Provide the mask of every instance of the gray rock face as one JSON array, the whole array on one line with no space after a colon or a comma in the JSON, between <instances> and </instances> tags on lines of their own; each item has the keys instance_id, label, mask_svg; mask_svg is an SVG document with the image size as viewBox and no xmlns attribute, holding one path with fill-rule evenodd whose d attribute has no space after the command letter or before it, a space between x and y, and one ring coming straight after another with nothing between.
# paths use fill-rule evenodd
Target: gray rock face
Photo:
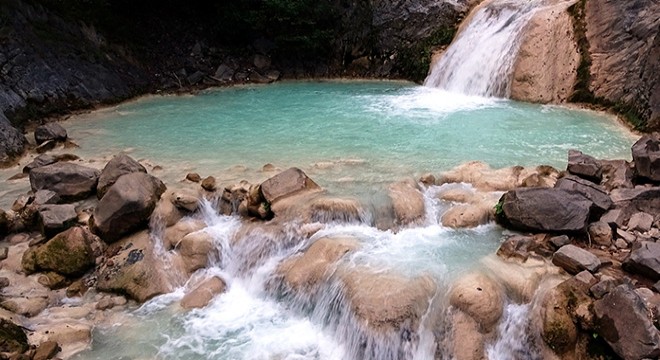
<instances>
[{"instance_id":1,"label":"gray rock face","mask_svg":"<svg viewBox=\"0 0 660 360\"><path fill-rule=\"evenodd\" d=\"M590 181L574 176L565 176L557 181L555 188L578 192L593 202L592 213L595 216L599 216L603 214L612 207L613 203L610 197L602 187Z\"/></svg>"},{"instance_id":2,"label":"gray rock face","mask_svg":"<svg viewBox=\"0 0 660 360\"><path fill-rule=\"evenodd\" d=\"M570 244L562 247L555 253L552 260L553 264L562 268L571 274L577 274L584 270L587 270L593 273L601 266L601 261L594 255L588 251Z\"/></svg>"},{"instance_id":3,"label":"gray rock face","mask_svg":"<svg viewBox=\"0 0 660 360\"><path fill-rule=\"evenodd\" d=\"M623 218L628 218L638 212L644 212L650 214L656 214L660 213L660 187L653 187L649 188L619 189L613 190L610 194L611 198L614 202L616 208L621 209Z\"/></svg>"},{"instance_id":4,"label":"gray rock face","mask_svg":"<svg viewBox=\"0 0 660 360\"><path fill-rule=\"evenodd\" d=\"M570 231L580 232L586 230L593 202L578 193L555 188L521 188L507 192L502 198L502 214L505 219L513 228L528 231Z\"/></svg>"},{"instance_id":5,"label":"gray rock face","mask_svg":"<svg viewBox=\"0 0 660 360\"><path fill-rule=\"evenodd\" d=\"M0 109L0 166L4 166L8 165L17 157L23 154L27 143L25 136L18 130L12 126Z\"/></svg>"},{"instance_id":6,"label":"gray rock face","mask_svg":"<svg viewBox=\"0 0 660 360\"><path fill-rule=\"evenodd\" d=\"M630 163L624 160L601 160L602 166L602 179L601 184L609 191L619 188L634 188L632 181L634 176L634 172Z\"/></svg>"},{"instance_id":7,"label":"gray rock face","mask_svg":"<svg viewBox=\"0 0 660 360\"><path fill-rule=\"evenodd\" d=\"M100 172L98 170L83 166L64 162L59 162L53 164L37 168L32 170L29 175L31 186L33 191L44 190L51 190L58 194L63 201L72 201L86 198L95 191Z\"/></svg>"},{"instance_id":8,"label":"gray rock face","mask_svg":"<svg viewBox=\"0 0 660 360\"><path fill-rule=\"evenodd\" d=\"M49 123L39 126L35 130L34 135L36 143L39 145L47 141L65 141L67 138L67 133L65 129L58 123Z\"/></svg>"},{"instance_id":9,"label":"gray rock face","mask_svg":"<svg viewBox=\"0 0 660 360\"><path fill-rule=\"evenodd\" d=\"M632 154L635 167L638 175L652 181L660 181L660 134L656 133L655 134L642 136L632 147Z\"/></svg>"},{"instance_id":10,"label":"gray rock face","mask_svg":"<svg viewBox=\"0 0 660 360\"><path fill-rule=\"evenodd\" d=\"M100 200L104 196L107 191L117 180L120 176L127 174L137 172L147 173L147 170L140 164L128 155L123 154L119 154L109 161L101 172L97 187L97 196Z\"/></svg>"},{"instance_id":11,"label":"gray rock face","mask_svg":"<svg viewBox=\"0 0 660 360\"><path fill-rule=\"evenodd\" d=\"M635 231L645 232L650 230L653 224L654 219L652 215L643 212L639 212L632 215L628 223L628 231Z\"/></svg>"},{"instance_id":12,"label":"gray rock face","mask_svg":"<svg viewBox=\"0 0 660 360\"><path fill-rule=\"evenodd\" d=\"M655 281L660 280L660 243L649 242L643 241L640 246L633 250L628 258L624 262L622 265L625 270L632 273L643 275Z\"/></svg>"},{"instance_id":13,"label":"gray rock face","mask_svg":"<svg viewBox=\"0 0 660 360\"><path fill-rule=\"evenodd\" d=\"M598 160L577 150L569 150L568 155L568 160L567 171L572 174L586 179L599 182L602 177L601 164Z\"/></svg>"},{"instance_id":14,"label":"gray rock face","mask_svg":"<svg viewBox=\"0 0 660 360\"><path fill-rule=\"evenodd\" d=\"M94 210L93 216L90 220L90 228L106 242L111 243L117 240L124 235L138 229L146 224L161 195L166 189L165 185L158 179L150 175L140 172L122 175L110 188Z\"/></svg>"},{"instance_id":15,"label":"gray rock face","mask_svg":"<svg viewBox=\"0 0 660 360\"><path fill-rule=\"evenodd\" d=\"M303 191L315 191L321 188L301 170L297 168L290 168L268 179L261 184L261 190L265 200L271 203L285 197L290 196Z\"/></svg>"},{"instance_id":16,"label":"gray rock face","mask_svg":"<svg viewBox=\"0 0 660 360\"><path fill-rule=\"evenodd\" d=\"M589 43L589 53L591 60L590 72L591 76L590 89L597 96L612 102L627 104L638 111L651 128L659 129L660 125L660 29L659 24L660 2L653 0L639 0L627 1L605 0L603 1L587 1L585 8L586 36Z\"/></svg>"},{"instance_id":17,"label":"gray rock face","mask_svg":"<svg viewBox=\"0 0 660 360\"><path fill-rule=\"evenodd\" d=\"M630 286L625 284L619 286L599 300L594 303L595 322L599 333L622 359L634 359L657 358L660 354L660 334L647 314L650 313L643 300Z\"/></svg>"},{"instance_id":18,"label":"gray rock face","mask_svg":"<svg viewBox=\"0 0 660 360\"><path fill-rule=\"evenodd\" d=\"M38 208L38 215L39 226L43 235L48 238L74 225L77 219L77 215L74 205L66 204L64 205L43 205Z\"/></svg>"}]
</instances>

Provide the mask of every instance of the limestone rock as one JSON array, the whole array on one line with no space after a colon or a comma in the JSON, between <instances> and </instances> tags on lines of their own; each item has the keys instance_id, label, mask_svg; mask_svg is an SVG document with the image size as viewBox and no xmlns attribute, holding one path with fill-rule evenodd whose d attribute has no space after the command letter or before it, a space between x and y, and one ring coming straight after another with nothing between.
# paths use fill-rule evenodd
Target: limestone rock
<instances>
[{"instance_id":1,"label":"limestone rock","mask_svg":"<svg viewBox=\"0 0 660 360\"><path fill-rule=\"evenodd\" d=\"M562 268L572 274L576 274L584 270L587 270L593 273L601 266L601 261L594 255L588 251L570 244L562 247L555 253L552 260L553 264Z\"/></svg>"},{"instance_id":2,"label":"limestone rock","mask_svg":"<svg viewBox=\"0 0 660 360\"><path fill-rule=\"evenodd\" d=\"M55 122L51 122L37 127L34 132L35 141L39 145L47 141L51 141L51 140L59 142L65 141L67 138L67 133L65 129L60 124Z\"/></svg>"},{"instance_id":3,"label":"limestone rock","mask_svg":"<svg viewBox=\"0 0 660 360\"><path fill-rule=\"evenodd\" d=\"M177 245L176 248L181 255L187 272L192 273L196 270L207 267L210 254L214 251L214 244L213 239L207 232L202 230L203 231L195 231L184 236Z\"/></svg>"},{"instance_id":4,"label":"limestone rock","mask_svg":"<svg viewBox=\"0 0 660 360\"><path fill-rule=\"evenodd\" d=\"M482 360L486 358L484 352L486 337L481 330L478 322L462 311L458 310L451 313L451 319L452 355L452 359L459 360Z\"/></svg>"},{"instance_id":5,"label":"limestone rock","mask_svg":"<svg viewBox=\"0 0 660 360\"><path fill-rule=\"evenodd\" d=\"M354 268L341 272L340 277L345 286L346 296L350 303L354 313L361 323L379 332L398 331L405 329L412 331L416 330L422 316L427 310L431 299L437 288L434 281L429 276L424 276L410 279L396 275L370 272L366 269Z\"/></svg>"},{"instance_id":6,"label":"limestone rock","mask_svg":"<svg viewBox=\"0 0 660 360\"><path fill-rule=\"evenodd\" d=\"M6 166L11 164L15 159L23 154L27 144L27 140L21 131L13 127L9 121L4 115L3 111L0 109L0 166Z\"/></svg>"},{"instance_id":7,"label":"limestone rock","mask_svg":"<svg viewBox=\"0 0 660 360\"><path fill-rule=\"evenodd\" d=\"M75 224L77 220L77 214L74 205L65 204L63 205L43 205L38 207L38 221L41 232L45 237L50 237L60 232L65 230Z\"/></svg>"},{"instance_id":8,"label":"limestone rock","mask_svg":"<svg viewBox=\"0 0 660 360\"><path fill-rule=\"evenodd\" d=\"M593 202L591 213L595 216L599 216L603 214L612 207L613 203L612 199L610 197L601 186L584 179L569 175L561 178L556 183L555 188L577 192Z\"/></svg>"},{"instance_id":9,"label":"limestone rock","mask_svg":"<svg viewBox=\"0 0 660 360\"><path fill-rule=\"evenodd\" d=\"M112 185L123 175L138 172L147 173L147 171L142 165L126 154L120 154L115 156L109 161L101 172L97 187L97 196L100 200Z\"/></svg>"},{"instance_id":10,"label":"limestone rock","mask_svg":"<svg viewBox=\"0 0 660 360\"><path fill-rule=\"evenodd\" d=\"M98 170L75 164L64 162L58 162L53 164L33 169L29 175L32 191L36 191L44 189L54 191L62 200L69 201L73 201L83 199L89 196L95 191L99 175L100 174Z\"/></svg>"},{"instance_id":11,"label":"limestone rock","mask_svg":"<svg viewBox=\"0 0 660 360\"><path fill-rule=\"evenodd\" d=\"M622 265L625 270L632 273L643 275L654 281L660 280L660 243L650 242L644 241L630 253L629 257L624 261Z\"/></svg>"},{"instance_id":12,"label":"limestone rock","mask_svg":"<svg viewBox=\"0 0 660 360\"><path fill-rule=\"evenodd\" d=\"M210 278L203 281L193 290L182 298L180 305L185 309L202 308L208 305L208 304L213 298L215 296L225 291L226 285L223 279L216 276Z\"/></svg>"},{"instance_id":13,"label":"limestone rock","mask_svg":"<svg viewBox=\"0 0 660 360\"><path fill-rule=\"evenodd\" d=\"M268 179L261 184L261 191L265 200L272 204L274 202L278 200L295 194L304 191L317 191L321 188L301 170L297 168L291 168Z\"/></svg>"},{"instance_id":14,"label":"limestone rock","mask_svg":"<svg viewBox=\"0 0 660 360\"><path fill-rule=\"evenodd\" d=\"M504 294L501 288L492 280L486 276L478 273L472 273L457 280L452 286L449 296L450 304L464 312L477 322L481 331L485 333L491 331L497 324L502 315L504 303Z\"/></svg>"},{"instance_id":15,"label":"limestone rock","mask_svg":"<svg viewBox=\"0 0 660 360\"><path fill-rule=\"evenodd\" d=\"M193 212L197 210L200 205L200 200L197 195L189 191L180 190L172 193L171 198L172 203L177 207L186 211Z\"/></svg>"},{"instance_id":16,"label":"limestone rock","mask_svg":"<svg viewBox=\"0 0 660 360\"><path fill-rule=\"evenodd\" d=\"M599 221L590 224L588 228L588 233L591 240L598 245L607 246L611 246L613 238L612 230L609 224L603 221Z\"/></svg>"},{"instance_id":17,"label":"limestone rock","mask_svg":"<svg viewBox=\"0 0 660 360\"><path fill-rule=\"evenodd\" d=\"M493 216L491 207L484 207L479 205L471 204L469 205L462 205L454 206L448 210L442 215L441 220L442 225L453 228L473 228L487 223Z\"/></svg>"},{"instance_id":18,"label":"limestone rock","mask_svg":"<svg viewBox=\"0 0 660 360\"><path fill-rule=\"evenodd\" d=\"M24 267L30 257L33 257L36 270L50 270L66 276L75 276L80 275L95 265L95 257L91 245L94 241L94 235L90 233L87 229L80 227L74 227L59 234L34 250L26 252L23 259ZM27 272L32 269L26 269Z\"/></svg>"},{"instance_id":19,"label":"limestone rock","mask_svg":"<svg viewBox=\"0 0 660 360\"><path fill-rule=\"evenodd\" d=\"M515 229L537 231L571 231L580 232L586 230L593 202L577 193L555 188L522 188L506 192L501 199L502 214L506 222Z\"/></svg>"},{"instance_id":20,"label":"limestone rock","mask_svg":"<svg viewBox=\"0 0 660 360\"><path fill-rule=\"evenodd\" d=\"M302 254L286 259L278 268L277 272L283 276L283 279L287 286L297 291L303 290L308 291L312 290L320 284L325 278L331 274L334 268L334 264L349 252L354 250L358 247L358 243L356 239L350 238L325 237L317 240Z\"/></svg>"},{"instance_id":21,"label":"limestone rock","mask_svg":"<svg viewBox=\"0 0 660 360\"><path fill-rule=\"evenodd\" d=\"M621 358L632 359L657 358L660 354L660 335L649 316L649 310L640 296L626 284L618 286L602 298L594 303L594 311L598 332Z\"/></svg>"},{"instance_id":22,"label":"limestone rock","mask_svg":"<svg viewBox=\"0 0 660 360\"><path fill-rule=\"evenodd\" d=\"M106 242L112 243L124 235L138 229L146 224L161 195L165 190L165 185L158 179L141 171L121 176L102 198L94 211L93 216L90 220L90 228Z\"/></svg>"},{"instance_id":23,"label":"limestone rock","mask_svg":"<svg viewBox=\"0 0 660 360\"><path fill-rule=\"evenodd\" d=\"M395 225L402 226L407 226L421 223L424 219L425 215L425 205L423 195L416 186L413 181L402 181L390 185L388 189L388 194L392 201L395 217Z\"/></svg>"},{"instance_id":24,"label":"limestone rock","mask_svg":"<svg viewBox=\"0 0 660 360\"><path fill-rule=\"evenodd\" d=\"M568 160L567 171L572 174L593 182L599 183L602 178L602 166L601 162L593 157L576 150L569 150L568 155Z\"/></svg>"},{"instance_id":25,"label":"limestone rock","mask_svg":"<svg viewBox=\"0 0 660 360\"><path fill-rule=\"evenodd\" d=\"M169 292L171 288L165 272L165 267L153 253L153 245L147 231L142 231L124 239L113 245L119 247L119 252L98 269L98 279L97 288L102 291L114 292L127 295L139 302L143 302L155 296Z\"/></svg>"},{"instance_id":26,"label":"limestone rock","mask_svg":"<svg viewBox=\"0 0 660 360\"><path fill-rule=\"evenodd\" d=\"M178 222L172 226L168 227L164 230L162 235L163 247L168 250L175 247L179 246L179 243L188 235L199 231L206 227L206 225L203 221L196 219L189 218ZM200 238L195 237L195 241ZM199 234L200 236L204 235Z\"/></svg>"},{"instance_id":27,"label":"limestone rock","mask_svg":"<svg viewBox=\"0 0 660 360\"><path fill-rule=\"evenodd\" d=\"M359 223L363 221L365 211L359 201L355 199L345 198L335 198L321 197L313 200L309 207L307 217L310 222L318 222L327 223L331 222L354 223Z\"/></svg>"}]
</instances>

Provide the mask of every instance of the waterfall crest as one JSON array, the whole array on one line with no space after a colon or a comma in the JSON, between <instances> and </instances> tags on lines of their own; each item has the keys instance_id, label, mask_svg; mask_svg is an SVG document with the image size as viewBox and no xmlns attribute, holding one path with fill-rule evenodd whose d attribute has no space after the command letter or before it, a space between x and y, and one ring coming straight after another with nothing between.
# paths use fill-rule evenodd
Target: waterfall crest
<instances>
[{"instance_id":1,"label":"waterfall crest","mask_svg":"<svg viewBox=\"0 0 660 360\"><path fill-rule=\"evenodd\" d=\"M472 95L492 97L506 97L510 95L511 78L516 57L520 44L523 30L536 11L544 5L544 0L491 0L485 2L474 10L455 39L438 61L431 65L431 69L424 83L425 86L440 88L448 91Z\"/></svg>"}]
</instances>

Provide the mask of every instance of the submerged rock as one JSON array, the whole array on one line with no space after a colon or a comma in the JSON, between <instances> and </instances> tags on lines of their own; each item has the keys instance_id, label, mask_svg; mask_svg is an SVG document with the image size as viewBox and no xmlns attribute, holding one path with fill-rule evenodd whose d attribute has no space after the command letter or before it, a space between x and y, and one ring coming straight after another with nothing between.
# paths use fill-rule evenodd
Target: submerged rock
<instances>
[{"instance_id":1,"label":"submerged rock","mask_svg":"<svg viewBox=\"0 0 660 360\"><path fill-rule=\"evenodd\" d=\"M321 197L313 200L310 205L307 211L307 217L310 222L319 222L326 223L331 222L354 223L359 223L363 221L365 211L359 201L355 199L341 198L335 198Z\"/></svg>"},{"instance_id":2,"label":"submerged rock","mask_svg":"<svg viewBox=\"0 0 660 360\"><path fill-rule=\"evenodd\" d=\"M138 172L147 173L147 169L129 156L125 154L120 154L113 157L106 165L101 172L97 187L97 196L100 200L112 185L123 175Z\"/></svg>"},{"instance_id":3,"label":"submerged rock","mask_svg":"<svg viewBox=\"0 0 660 360\"><path fill-rule=\"evenodd\" d=\"M485 206L478 204L471 204L469 205L462 205L454 206L448 210L442 215L441 220L442 225L453 228L471 228L488 223L493 217L494 211L492 206Z\"/></svg>"},{"instance_id":4,"label":"submerged rock","mask_svg":"<svg viewBox=\"0 0 660 360\"><path fill-rule=\"evenodd\" d=\"M208 305L215 296L225 291L226 287L226 283L220 277L214 276L203 281L194 289L183 297L180 303L181 307L185 309L202 308Z\"/></svg>"},{"instance_id":5,"label":"submerged rock","mask_svg":"<svg viewBox=\"0 0 660 360\"><path fill-rule=\"evenodd\" d=\"M65 129L60 124L55 122L51 122L43 125L38 126L35 130L34 135L36 143L40 145L47 141L52 141L61 142L67 140L67 133Z\"/></svg>"},{"instance_id":6,"label":"submerged rock","mask_svg":"<svg viewBox=\"0 0 660 360\"><path fill-rule=\"evenodd\" d=\"M31 170L29 175L32 191L36 191L44 189L54 191L62 200L69 201L81 200L92 194L95 190L100 172L98 170L75 164L64 162L58 162L53 164L36 168Z\"/></svg>"},{"instance_id":7,"label":"submerged rock","mask_svg":"<svg viewBox=\"0 0 660 360\"><path fill-rule=\"evenodd\" d=\"M150 175L140 172L122 175L110 188L94 210L93 216L90 220L90 228L106 242L111 243L117 240L124 235L140 228L146 224L161 195L166 189L164 184L158 179Z\"/></svg>"},{"instance_id":8,"label":"submerged rock","mask_svg":"<svg viewBox=\"0 0 660 360\"><path fill-rule=\"evenodd\" d=\"M495 281L482 274L477 273L473 273L462 277L455 282L450 290L449 299L451 305L459 309L476 321L481 332L486 333L492 331L499 321L503 313L504 299L504 295L503 291Z\"/></svg>"},{"instance_id":9,"label":"submerged rock","mask_svg":"<svg viewBox=\"0 0 660 360\"><path fill-rule=\"evenodd\" d=\"M213 238L207 232L202 230L193 232L186 235L180 240L176 246L176 248L182 257L186 271L191 274L196 270L204 268L208 265L209 257L215 250Z\"/></svg>"},{"instance_id":10,"label":"submerged rock","mask_svg":"<svg viewBox=\"0 0 660 360\"><path fill-rule=\"evenodd\" d=\"M419 224L425 219L425 204L423 195L413 180L408 181L404 181L391 184L388 189L388 194L391 199L395 217L395 225L403 227L411 225Z\"/></svg>"}]
</instances>

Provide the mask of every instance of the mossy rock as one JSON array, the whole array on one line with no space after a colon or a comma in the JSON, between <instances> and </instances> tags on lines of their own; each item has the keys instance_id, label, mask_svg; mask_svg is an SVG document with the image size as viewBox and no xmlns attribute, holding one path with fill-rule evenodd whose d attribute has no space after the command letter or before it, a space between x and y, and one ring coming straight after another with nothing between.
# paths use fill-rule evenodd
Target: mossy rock
<instances>
[{"instance_id":1,"label":"mossy rock","mask_svg":"<svg viewBox=\"0 0 660 360\"><path fill-rule=\"evenodd\" d=\"M22 328L8 320L0 318L0 352L13 353L22 353L28 350L29 345L27 337Z\"/></svg>"},{"instance_id":2,"label":"mossy rock","mask_svg":"<svg viewBox=\"0 0 660 360\"><path fill-rule=\"evenodd\" d=\"M34 255L37 270L50 270L65 276L77 276L83 274L95 264L95 258L90 244L93 240L93 235L86 229L79 227L74 227L57 235L46 243L35 250ZM26 258L24 255L24 268L25 270ZM27 264L30 265L30 260L28 259Z\"/></svg>"}]
</instances>

